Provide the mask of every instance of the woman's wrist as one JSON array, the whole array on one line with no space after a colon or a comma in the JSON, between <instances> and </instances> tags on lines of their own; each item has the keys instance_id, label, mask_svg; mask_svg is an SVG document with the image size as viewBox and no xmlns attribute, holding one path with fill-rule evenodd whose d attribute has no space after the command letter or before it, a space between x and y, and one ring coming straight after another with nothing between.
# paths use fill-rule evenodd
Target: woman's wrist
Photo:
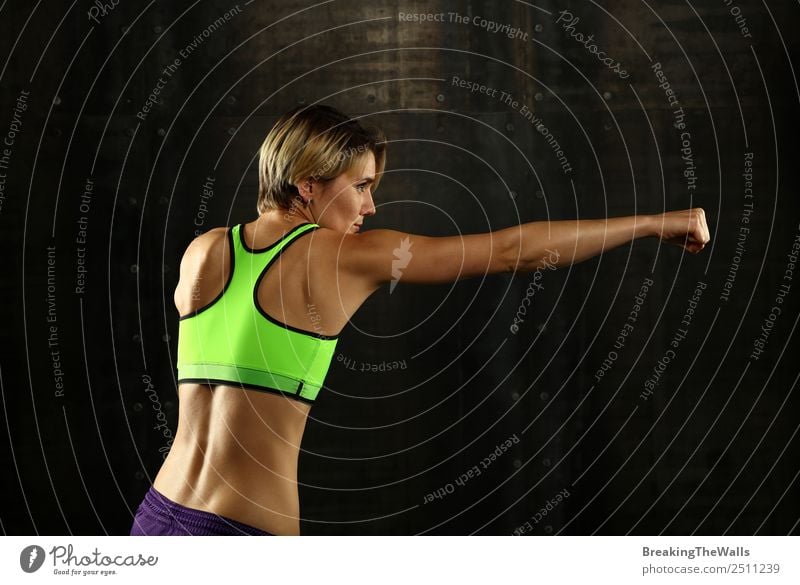
<instances>
[{"instance_id":1,"label":"woman's wrist","mask_svg":"<svg viewBox=\"0 0 800 585\"><path fill-rule=\"evenodd\" d=\"M656 237L660 231L658 227L659 219L659 215L646 214L635 216L635 238L646 237Z\"/></svg>"}]
</instances>

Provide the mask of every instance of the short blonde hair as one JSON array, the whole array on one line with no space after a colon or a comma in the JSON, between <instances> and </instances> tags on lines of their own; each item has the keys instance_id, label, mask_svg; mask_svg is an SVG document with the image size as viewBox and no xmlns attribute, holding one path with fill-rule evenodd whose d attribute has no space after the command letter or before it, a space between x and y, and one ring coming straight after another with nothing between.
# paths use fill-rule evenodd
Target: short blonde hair
<instances>
[{"instance_id":1,"label":"short blonde hair","mask_svg":"<svg viewBox=\"0 0 800 585\"><path fill-rule=\"evenodd\" d=\"M322 181L330 180L352 169L369 150L374 154L376 172L372 192L377 189L385 166L386 150L386 139L380 128L355 121L331 106L318 104L307 106L298 106L282 115L269 132L260 149L259 170L259 188L257 208L259 214L271 209L289 209L299 192L295 185L309 177Z\"/></svg>"}]
</instances>

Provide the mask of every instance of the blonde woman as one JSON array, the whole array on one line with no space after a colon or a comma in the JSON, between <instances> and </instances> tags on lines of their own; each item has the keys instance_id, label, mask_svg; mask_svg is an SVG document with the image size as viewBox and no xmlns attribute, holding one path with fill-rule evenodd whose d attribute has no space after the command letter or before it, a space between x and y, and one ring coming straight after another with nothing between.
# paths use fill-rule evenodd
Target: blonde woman
<instances>
[{"instance_id":1,"label":"blonde woman","mask_svg":"<svg viewBox=\"0 0 800 585\"><path fill-rule=\"evenodd\" d=\"M488 274L531 271L557 254L557 268L582 261L637 238L655 236L697 254L710 239L702 208L652 215L573 221L532 222L491 232L457 237L430 237L380 229L360 233L365 219L376 213L372 192L378 187L386 162L385 140L379 129L368 128L328 105L298 107L280 117L264 141L260 152L258 218L248 223L213 229L191 241L183 257L174 300L179 315L178 368L179 421L173 446L135 515L131 535L299 535L300 529L297 478L298 455L309 410L322 389L340 331L371 293L392 280L393 253L407 237L411 253L401 275L403 283L441 283Z\"/></svg>"}]
</instances>

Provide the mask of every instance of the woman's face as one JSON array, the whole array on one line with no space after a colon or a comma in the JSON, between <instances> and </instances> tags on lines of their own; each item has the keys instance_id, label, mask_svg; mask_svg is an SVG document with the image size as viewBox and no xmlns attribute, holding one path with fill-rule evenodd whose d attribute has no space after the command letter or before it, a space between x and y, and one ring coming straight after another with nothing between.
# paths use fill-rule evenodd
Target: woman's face
<instances>
[{"instance_id":1,"label":"woman's face","mask_svg":"<svg viewBox=\"0 0 800 585\"><path fill-rule=\"evenodd\" d=\"M374 215L376 211L372 197L371 186L375 178L375 157L371 151L366 151L355 163L350 170L327 182L313 182L312 199L311 208L316 221L320 226L344 233L357 234L365 216Z\"/></svg>"}]
</instances>

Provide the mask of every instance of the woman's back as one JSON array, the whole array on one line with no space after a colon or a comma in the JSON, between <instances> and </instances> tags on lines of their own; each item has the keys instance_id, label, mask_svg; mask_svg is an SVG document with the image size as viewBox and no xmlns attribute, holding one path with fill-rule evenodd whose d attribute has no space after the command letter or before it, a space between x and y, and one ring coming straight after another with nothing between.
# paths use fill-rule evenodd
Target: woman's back
<instances>
[{"instance_id":1,"label":"woman's back","mask_svg":"<svg viewBox=\"0 0 800 585\"><path fill-rule=\"evenodd\" d=\"M179 423L173 446L154 483L154 488L168 498L185 506L208 511L278 534L299 534L299 509L297 483L297 466L300 444L311 404L288 396L229 385L182 382L179 386ZM363 299L351 298L346 283L338 288L333 241L341 241L341 234L327 234L328 230L317 229L289 241L255 285L257 304L271 319L314 336L335 337ZM248 268L233 260L228 228L217 228L196 239L187 250L181 265L181 278L175 293L175 303L180 316L201 315L220 300L220 292L230 295L231 268L241 271ZM264 214L258 221L241 225L241 237L249 250L262 250L272 246L304 222L287 223L281 214ZM247 305L253 302L252 295L240 294L241 298L226 298L228 303Z\"/></svg>"}]
</instances>

